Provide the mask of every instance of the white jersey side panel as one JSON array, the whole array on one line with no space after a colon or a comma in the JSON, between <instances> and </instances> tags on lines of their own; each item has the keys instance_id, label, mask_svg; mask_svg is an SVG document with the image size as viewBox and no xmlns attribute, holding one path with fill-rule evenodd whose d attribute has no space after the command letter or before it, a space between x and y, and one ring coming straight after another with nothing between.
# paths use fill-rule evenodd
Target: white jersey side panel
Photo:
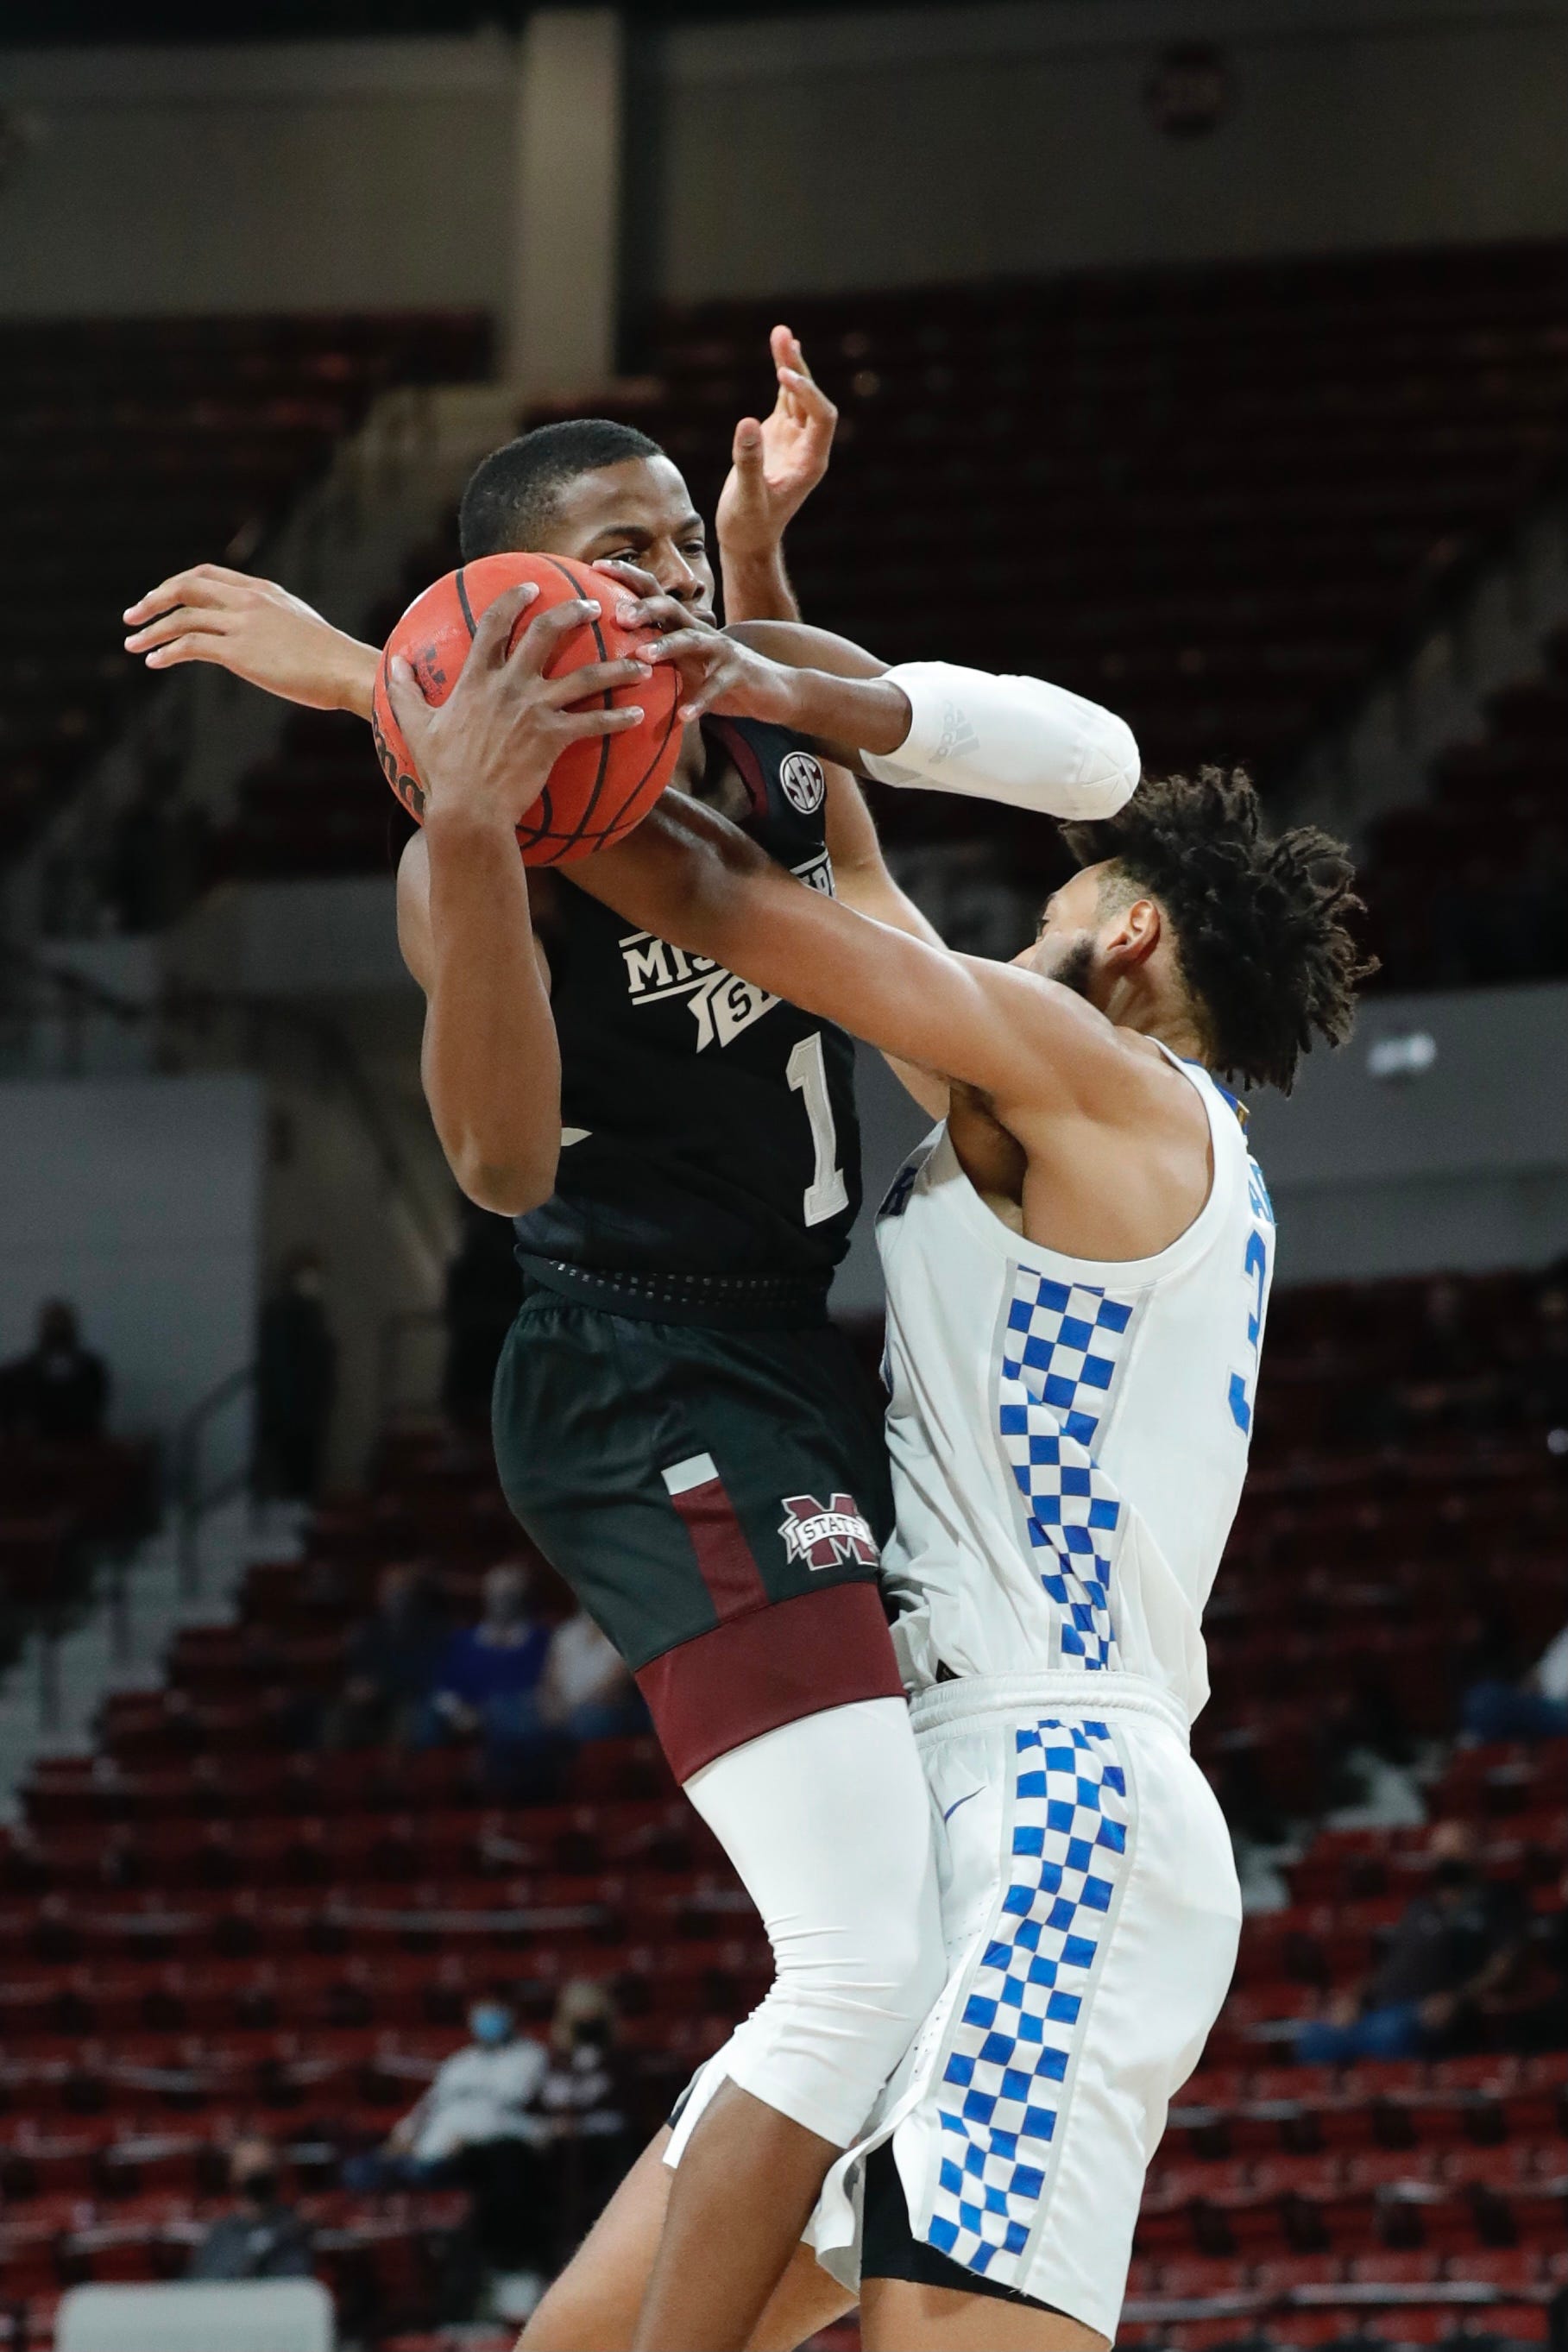
<instances>
[{"instance_id":1,"label":"white jersey side panel","mask_svg":"<svg viewBox=\"0 0 1568 2352\"><path fill-rule=\"evenodd\" d=\"M929 1687L944 1664L956 1675L988 1676L1062 1669L1144 1675L1168 1689L1190 1721L1208 1695L1200 1620L1242 1487L1274 1250L1273 1213L1231 1097L1196 1066L1177 1063L1207 1105L1213 1149L1213 1185L1199 1217L1170 1248L1143 1261L1093 1262L1068 1257L1010 1233L968 1183L944 1127L910 1161L887 1195L877 1228L887 1287L888 1433L898 1519L883 1573L900 1612L894 1634L910 1688Z\"/></svg>"}]
</instances>

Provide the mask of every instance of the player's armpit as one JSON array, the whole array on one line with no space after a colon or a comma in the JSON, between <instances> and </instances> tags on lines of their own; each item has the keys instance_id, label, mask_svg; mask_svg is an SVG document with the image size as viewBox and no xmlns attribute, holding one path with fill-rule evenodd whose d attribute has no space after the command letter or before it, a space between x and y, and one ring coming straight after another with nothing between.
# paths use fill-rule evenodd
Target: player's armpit
<instances>
[{"instance_id":1,"label":"player's armpit","mask_svg":"<svg viewBox=\"0 0 1568 2352\"><path fill-rule=\"evenodd\" d=\"M629 841L580 864L573 879L624 918L846 1029L900 1061L946 1073L995 1099L1034 1111L1082 1108L1091 1097L1113 1092L1131 1056L1126 1040L1096 1010L1067 990L1011 965L967 958L872 919L803 886L722 816L682 794L667 794Z\"/></svg>"}]
</instances>

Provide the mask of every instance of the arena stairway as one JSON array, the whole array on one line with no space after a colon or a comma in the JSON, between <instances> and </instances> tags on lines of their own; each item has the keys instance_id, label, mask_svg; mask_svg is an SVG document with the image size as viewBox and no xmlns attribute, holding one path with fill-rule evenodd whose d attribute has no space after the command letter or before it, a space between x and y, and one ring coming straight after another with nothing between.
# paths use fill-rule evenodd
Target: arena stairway
<instances>
[{"instance_id":1,"label":"arena stairway","mask_svg":"<svg viewBox=\"0 0 1568 2352\"><path fill-rule=\"evenodd\" d=\"M0 1850L0 2294L47 2308L76 2278L172 2275L219 2191L223 2147L241 2126L260 2124L285 2143L291 2187L321 2227L324 2264L371 2335L429 2336L458 2206L450 2200L350 2198L337 2185L342 2157L377 2142L462 2035L470 1999L500 1989L538 2029L570 1976L606 1978L615 1989L640 2125L652 2129L687 2074L767 1985L768 1952L740 1887L647 1737L582 1747L534 1803L500 1799L471 1748L336 1749L317 1740L321 1706L340 1685L345 1642L387 1560L426 1559L461 1618L487 1564L519 1549L482 1443L408 1423L388 1430L371 1489L324 1505L298 1556L252 1559L230 1617L180 1629L159 1682L105 1692L91 1748L37 1759ZM1247 1918L1234 1990L1150 2175L1124 2341L1197 2352L1213 2344L1542 2342L1550 2297L1568 2278L1568 2029L1545 2047L1516 2045L1505 2016L1489 2044L1452 2057L1327 2070L1293 2062L1296 2028L1370 1962L1431 1864L1430 1822L1456 1815L1478 1825L1483 1870L1515 1885L1542 1956L1561 1917L1568 1829L1568 1745L1455 1747L1459 1695L1476 1658L1526 1665L1562 1622L1564 1492L1543 1419L1544 1290L1520 1276L1285 1291L1275 1301L1254 1472L1209 1619L1215 1693L1194 1742L1241 1833L1271 1843L1289 1901ZM1360 1743L1405 1759L1425 1791L1425 1822L1330 1829L1344 1755ZM559 1614L568 1599L536 1560L538 1604Z\"/></svg>"},{"instance_id":2,"label":"arena stairway","mask_svg":"<svg viewBox=\"0 0 1568 2352\"><path fill-rule=\"evenodd\" d=\"M61 1627L53 1612L34 1622L0 1681L0 1821L16 1821L23 1779L46 1755L79 1752L106 1706L162 1685L166 1654L183 1628L221 1625L233 1618L241 1578L259 1551L273 1557L293 1538L293 1526L270 1525L243 1499L216 1507L202 1523L200 1590L191 1590L178 1528L172 1521L157 1528L96 1578L95 1587L75 1622Z\"/></svg>"}]
</instances>

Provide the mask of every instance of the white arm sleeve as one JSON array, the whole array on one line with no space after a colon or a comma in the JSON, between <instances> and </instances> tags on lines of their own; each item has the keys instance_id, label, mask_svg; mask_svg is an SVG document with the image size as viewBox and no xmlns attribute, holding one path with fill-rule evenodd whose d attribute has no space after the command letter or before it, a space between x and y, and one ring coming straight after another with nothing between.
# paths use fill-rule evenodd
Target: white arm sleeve
<instances>
[{"instance_id":1,"label":"white arm sleeve","mask_svg":"<svg viewBox=\"0 0 1568 2352\"><path fill-rule=\"evenodd\" d=\"M996 676L940 662L915 662L894 667L883 674L907 696L913 714L908 735L894 755L861 755L864 773L889 785L933 789L998 802L1073 822L1109 818L1130 798L1140 778L1137 742L1124 721L1093 703L1056 686L1024 676Z\"/></svg>"}]
</instances>

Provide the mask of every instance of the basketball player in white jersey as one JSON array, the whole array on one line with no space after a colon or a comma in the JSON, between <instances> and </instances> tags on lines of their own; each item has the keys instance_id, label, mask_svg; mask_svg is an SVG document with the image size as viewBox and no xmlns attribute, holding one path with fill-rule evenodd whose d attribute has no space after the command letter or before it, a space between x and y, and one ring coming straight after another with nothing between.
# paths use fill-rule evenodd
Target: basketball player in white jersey
<instances>
[{"instance_id":1,"label":"basketball player in white jersey","mask_svg":"<svg viewBox=\"0 0 1568 2352\"><path fill-rule=\"evenodd\" d=\"M1241 1908L1225 1823L1186 1744L1207 1690L1200 1619L1242 1487L1274 1253L1274 1220L1236 1099L1215 1073L1287 1087L1311 1034L1345 1034L1357 972L1344 861L1318 834L1266 840L1246 782L1212 773L1144 787L1116 820L1068 835L1083 866L1046 908L1038 940L1016 966L986 966L886 930L804 893L674 804L637 855L679 833L665 887L640 906L653 928L953 1082L944 1122L892 1187L878 1225L888 1296L888 1424L898 1525L883 1567L935 1813L948 1982L863 2145L834 2168L812 2231L820 2260L862 2296L867 2347L1062 2347L1114 2336L1144 2180L1172 2095L1195 2065L1231 1978Z\"/></svg>"},{"instance_id":2,"label":"basketball player in white jersey","mask_svg":"<svg viewBox=\"0 0 1568 2352\"><path fill-rule=\"evenodd\" d=\"M812 2229L820 2260L862 2296L868 2347L1079 2346L1114 2336L1145 2175L1173 2095L1194 2067L1231 1979L1241 1909L1228 1841L1215 1799L1187 1752L1188 1725L1207 1696L1200 1617L1241 1492L1274 1252L1274 1220L1235 1099L1214 1073L1287 1087L1312 1032L1343 1036L1356 978L1344 862L1321 835L1264 838L1249 786L1214 772L1143 787L1116 820L1068 834L1084 865L1047 907L1037 942L1015 966L990 966L939 951L805 894L674 804L637 854L671 843L667 887L639 908L653 928L953 1082L945 1121L893 1186L878 1224L888 1296L889 1433L898 1526L883 1564L936 1822L949 1979L865 2143L834 2168Z\"/></svg>"}]
</instances>

